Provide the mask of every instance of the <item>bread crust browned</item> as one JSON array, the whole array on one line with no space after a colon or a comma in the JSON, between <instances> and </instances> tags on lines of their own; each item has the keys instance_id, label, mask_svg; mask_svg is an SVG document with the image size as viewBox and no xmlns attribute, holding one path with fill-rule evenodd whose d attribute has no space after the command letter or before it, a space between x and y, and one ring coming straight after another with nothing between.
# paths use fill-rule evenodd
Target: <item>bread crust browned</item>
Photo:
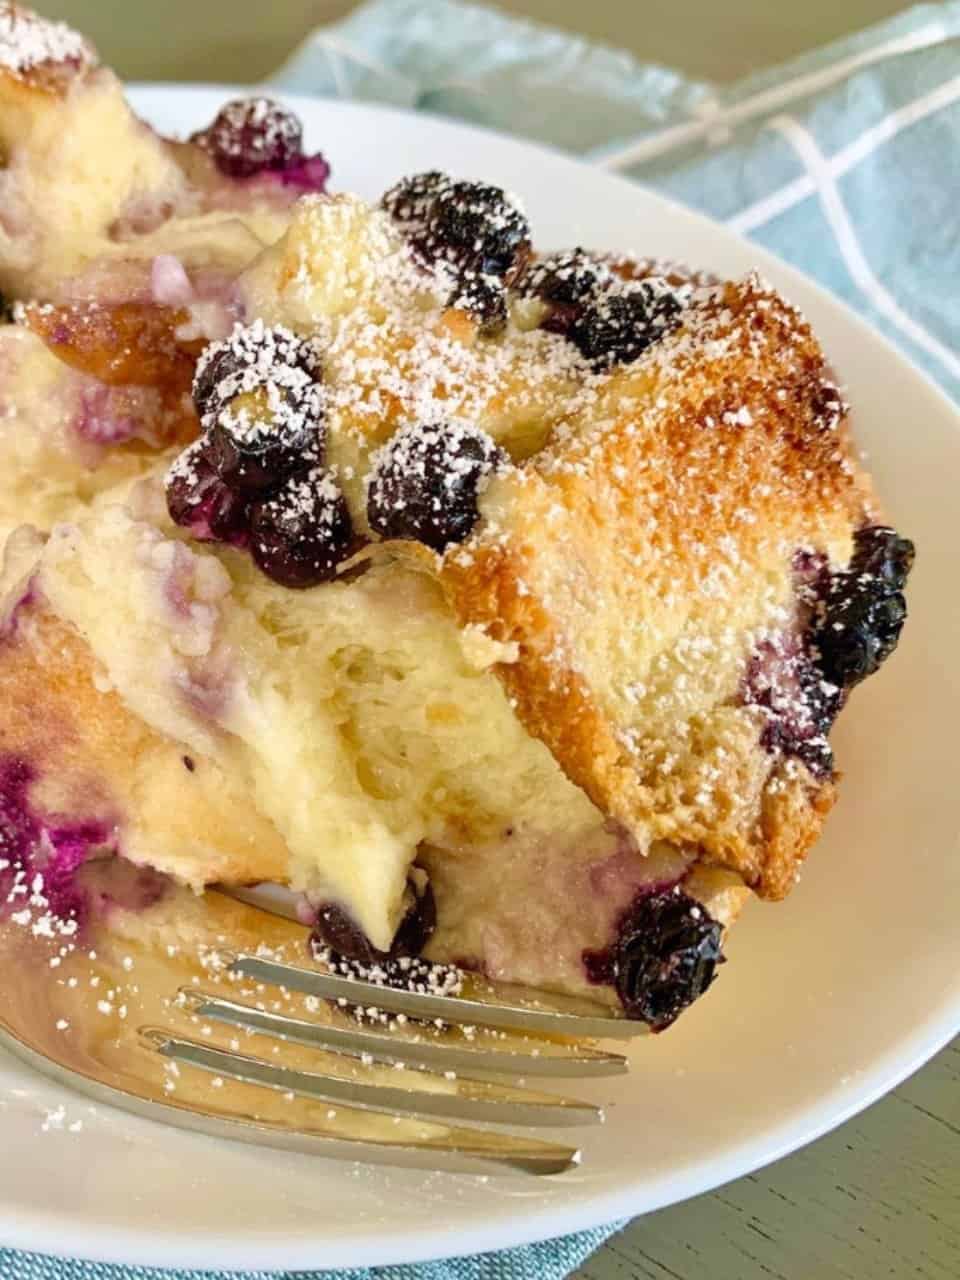
<instances>
[{"instance_id":1,"label":"bread crust browned","mask_svg":"<svg viewBox=\"0 0 960 1280\"><path fill-rule=\"evenodd\" d=\"M460 624L481 626L496 640L517 645L518 659L497 669L521 719L598 806L644 838L665 838L696 848L704 861L729 867L766 898L785 896L835 797L834 780L815 776L797 760L772 757L759 745L761 719L739 694L752 643L773 610L793 608L793 556L802 547L844 564L854 529L875 514L874 495L854 457L822 350L805 320L772 289L755 276L701 296L679 329L613 378L569 432L560 432L536 460L492 482L482 502L483 523L468 544L446 555L438 572ZM687 710L670 677L683 683L717 679L718 687ZM709 796L702 795L706 759L712 772ZM698 644L714 656L689 661Z\"/></svg>"}]
</instances>

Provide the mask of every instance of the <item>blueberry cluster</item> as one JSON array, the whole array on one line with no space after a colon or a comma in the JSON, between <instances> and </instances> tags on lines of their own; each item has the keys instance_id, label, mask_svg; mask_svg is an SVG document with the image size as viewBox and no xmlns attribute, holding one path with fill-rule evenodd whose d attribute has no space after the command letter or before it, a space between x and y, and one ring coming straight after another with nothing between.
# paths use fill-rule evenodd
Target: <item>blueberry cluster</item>
<instances>
[{"instance_id":1,"label":"blueberry cluster","mask_svg":"<svg viewBox=\"0 0 960 1280\"><path fill-rule=\"evenodd\" d=\"M721 951L722 927L703 907L678 885L670 889L641 893L622 916L614 943L602 952L585 953L586 970L593 980L614 985L627 1016L647 1023L655 1031L664 1030L713 983L718 965L725 961Z\"/></svg>"},{"instance_id":2,"label":"blueberry cluster","mask_svg":"<svg viewBox=\"0 0 960 1280\"><path fill-rule=\"evenodd\" d=\"M478 518L478 497L482 483L494 470L507 462L504 454L484 431L465 423L444 423L429 426L411 425L400 430L375 457L368 487L367 515L371 529L384 538L418 540L441 554L449 544L462 542L472 530Z\"/></svg>"},{"instance_id":3,"label":"blueberry cluster","mask_svg":"<svg viewBox=\"0 0 960 1280\"><path fill-rule=\"evenodd\" d=\"M683 305L677 292L660 277L625 281L603 260L580 248L551 255L534 263L519 286L526 296L537 297L548 306L543 328L566 335L591 365L600 372L630 362L678 324Z\"/></svg>"},{"instance_id":4,"label":"blueberry cluster","mask_svg":"<svg viewBox=\"0 0 960 1280\"><path fill-rule=\"evenodd\" d=\"M829 777L834 767L827 736L852 687L878 669L896 647L907 612L903 591L914 557L914 544L885 525L865 526L854 535L854 550L849 564L844 570L830 571L823 557L806 557L803 564L796 565L803 624L796 634L762 642L749 664L744 690L744 702L761 707L766 714L760 742L766 749L801 759L816 777Z\"/></svg>"},{"instance_id":5,"label":"blueberry cluster","mask_svg":"<svg viewBox=\"0 0 960 1280\"><path fill-rule=\"evenodd\" d=\"M197 368L192 392L204 433L174 463L167 476L167 504L172 519L199 539L220 541L249 549L260 569L273 580L290 587L306 588L331 579L352 545L352 529L346 501L324 464L325 434L320 359L313 345L280 326L269 328L258 321L248 327L238 326L229 339L208 346Z\"/></svg>"},{"instance_id":6,"label":"blueberry cluster","mask_svg":"<svg viewBox=\"0 0 960 1280\"><path fill-rule=\"evenodd\" d=\"M304 153L301 122L295 114L274 100L262 97L229 101L206 129L192 135L191 141L206 150L220 171L231 178L244 179L272 173L284 178L289 177L302 189L323 190L330 168L320 155L308 156Z\"/></svg>"},{"instance_id":7,"label":"blueberry cluster","mask_svg":"<svg viewBox=\"0 0 960 1280\"><path fill-rule=\"evenodd\" d=\"M429 171L402 179L384 195L381 204L403 230L420 260L429 268L446 267L454 280L448 304L474 313L485 333L495 332L506 322L508 290L526 267L531 252L530 227L524 215L501 188L483 183L453 180L439 171Z\"/></svg>"},{"instance_id":8,"label":"blueberry cluster","mask_svg":"<svg viewBox=\"0 0 960 1280\"><path fill-rule=\"evenodd\" d=\"M855 533L853 554L847 569L827 576L816 610L811 639L818 665L826 680L846 691L877 670L896 647L907 613L906 602L903 592L915 555L914 544L887 526L868 526Z\"/></svg>"}]
</instances>

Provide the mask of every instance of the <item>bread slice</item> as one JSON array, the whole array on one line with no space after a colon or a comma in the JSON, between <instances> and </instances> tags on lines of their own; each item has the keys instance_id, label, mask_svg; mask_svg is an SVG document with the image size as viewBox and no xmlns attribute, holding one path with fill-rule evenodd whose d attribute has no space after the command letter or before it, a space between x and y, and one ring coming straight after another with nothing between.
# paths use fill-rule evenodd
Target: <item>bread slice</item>
<instances>
[{"instance_id":1,"label":"bread slice","mask_svg":"<svg viewBox=\"0 0 960 1280\"><path fill-rule=\"evenodd\" d=\"M525 467L492 481L481 503L483 523L469 543L447 555L439 572L457 619L517 648L518 659L497 669L522 721L602 810L624 823L640 840L665 839L696 848L700 857L733 870L765 897L785 896L834 799L834 782L792 759L774 758L760 745L761 715L742 697L747 663L765 637L797 626L797 557L815 549L839 565L849 559L853 530L877 516L869 483L857 464L842 419L842 404L810 326L770 287L751 277L709 292L686 313L685 324L617 377Z\"/></svg>"}]
</instances>

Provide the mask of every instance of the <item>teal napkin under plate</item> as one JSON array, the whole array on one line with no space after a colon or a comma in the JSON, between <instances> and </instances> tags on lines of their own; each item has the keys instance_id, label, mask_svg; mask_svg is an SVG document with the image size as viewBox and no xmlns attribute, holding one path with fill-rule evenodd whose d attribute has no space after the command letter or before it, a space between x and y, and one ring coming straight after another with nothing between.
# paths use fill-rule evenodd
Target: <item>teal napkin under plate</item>
<instances>
[{"instance_id":1,"label":"teal napkin under plate","mask_svg":"<svg viewBox=\"0 0 960 1280\"><path fill-rule=\"evenodd\" d=\"M338 23L314 32L274 77L275 85L298 92L375 101L452 116L577 151L601 167L628 175L726 223L811 275L851 304L954 396L960 398L960 33L960 1L921 5L844 40L726 86L694 81L614 49L456 0L374 0Z\"/></svg>"},{"instance_id":2,"label":"teal napkin under plate","mask_svg":"<svg viewBox=\"0 0 960 1280\"><path fill-rule=\"evenodd\" d=\"M453 116L576 151L603 168L627 174L719 219L813 276L860 312L960 401L960 0L917 6L886 22L788 63L723 87L691 80L620 51L456 0L373 0L342 21L313 32L272 80L279 88L317 95L363 99ZM538 1245L439 1263L326 1272L343 1280L562 1280L617 1229L613 1226ZM71 1261L0 1249L0 1275L6 1280L159 1280L174 1273ZM177 1280L225 1280L227 1272L182 1272Z\"/></svg>"}]
</instances>

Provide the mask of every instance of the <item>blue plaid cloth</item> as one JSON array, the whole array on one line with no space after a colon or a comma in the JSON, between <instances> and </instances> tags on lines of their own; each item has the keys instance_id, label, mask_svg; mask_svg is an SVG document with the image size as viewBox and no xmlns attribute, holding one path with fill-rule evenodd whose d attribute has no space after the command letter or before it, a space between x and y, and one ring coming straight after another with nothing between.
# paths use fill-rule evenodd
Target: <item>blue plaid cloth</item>
<instances>
[{"instance_id":1,"label":"blue plaid cloth","mask_svg":"<svg viewBox=\"0 0 960 1280\"><path fill-rule=\"evenodd\" d=\"M808 273L859 310L956 398L960 399L960 224L955 207L960 189L960 0L918 6L889 21L791 62L722 88L639 62L623 52L453 0L373 0L339 23L316 30L273 79L280 88L319 95L356 98L441 113L553 143L584 155L599 166L634 177L725 222ZM617 1229L613 1226L534 1246L436 1264L358 1269L325 1274L351 1280L561 1280ZM110 1267L0 1250L0 1275L11 1280L156 1280L164 1274L144 1268ZM213 1279L226 1273L193 1272L181 1276Z\"/></svg>"}]
</instances>

